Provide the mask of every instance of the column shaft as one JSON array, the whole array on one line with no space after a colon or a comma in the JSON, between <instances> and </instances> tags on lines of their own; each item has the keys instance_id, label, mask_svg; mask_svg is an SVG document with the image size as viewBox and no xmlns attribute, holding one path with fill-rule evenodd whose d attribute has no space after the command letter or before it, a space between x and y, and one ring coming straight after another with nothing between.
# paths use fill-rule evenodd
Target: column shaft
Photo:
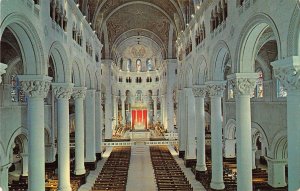
<instances>
[{"instance_id":1,"label":"column shaft","mask_svg":"<svg viewBox=\"0 0 300 191\"><path fill-rule=\"evenodd\" d=\"M102 108L101 103L101 92L99 91L98 90L95 94L95 148L97 157L97 161L99 159L98 156L101 158L102 148L102 132L101 119L102 111L101 113Z\"/></svg>"},{"instance_id":2,"label":"column shaft","mask_svg":"<svg viewBox=\"0 0 300 191\"><path fill-rule=\"evenodd\" d=\"M251 116L250 99L250 95L236 95L236 118L237 140L237 176L238 174L237 183L237 190L252 190L252 158L251 127Z\"/></svg>"},{"instance_id":3,"label":"column shaft","mask_svg":"<svg viewBox=\"0 0 300 191\"><path fill-rule=\"evenodd\" d=\"M60 191L71 191L70 178L70 158L69 137L69 102L67 98L59 98L57 101L57 105L58 127L58 178L59 182L58 189Z\"/></svg>"},{"instance_id":4,"label":"column shaft","mask_svg":"<svg viewBox=\"0 0 300 191\"><path fill-rule=\"evenodd\" d=\"M85 103L85 114L86 118L85 122L86 126L86 139L85 137L86 143L86 149L85 162L94 162L96 161L95 148L95 90L87 90L86 98Z\"/></svg>"},{"instance_id":5,"label":"column shaft","mask_svg":"<svg viewBox=\"0 0 300 191\"><path fill-rule=\"evenodd\" d=\"M194 97L192 92L192 88L185 88L186 94L186 111L187 118L186 123L187 121L186 136L186 145L185 160L197 159L196 158L196 144L195 139L196 135L195 124L195 102Z\"/></svg>"},{"instance_id":6,"label":"column shaft","mask_svg":"<svg viewBox=\"0 0 300 191\"><path fill-rule=\"evenodd\" d=\"M28 165L29 169L29 190L45 190L45 165L44 134L44 101L42 97L28 97L28 114L29 140L29 146L28 150L29 154L29 161Z\"/></svg>"},{"instance_id":7,"label":"column shaft","mask_svg":"<svg viewBox=\"0 0 300 191\"><path fill-rule=\"evenodd\" d=\"M299 89L297 90L292 90L288 91L287 102L287 127L288 147L288 183L289 191L296 191L300 190L300 150L298 146L300 145L300 120L299 116L300 112L300 91Z\"/></svg>"},{"instance_id":8,"label":"column shaft","mask_svg":"<svg viewBox=\"0 0 300 191\"><path fill-rule=\"evenodd\" d=\"M214 189L224 189L223 173L222 144L222 123L221 102L221 97L219 96L215 96L211 97L211 139L212 145L211 149L212 165L212 178L210 186Z\"/></svg>"},{"instance_id":9,"label":"column shaft","mask_svg":"<svg viewBox=\"0 0 300 191\"><path fill-rule=\"evenodd\" d=\"M196 125L197 143L197 159L196 170L201 171L205 171L207 170L206 166L205 157L206 157L205 152L205 121L204 102L204 97L196 97L196 108L195 110L199 112L196 112Z\"/></svg>"},{"instance_id":10,"label":"column shaft","mask_svg":"<svg viewBox=\"0 0 300 191\"><path fill-rule=\"evenodd\" d=\"M84 113L83 98L78 98L76 99L75 100L75 124L76 128L75 129L75 173L76 175L80 175L85 174L84 159L84 135Z\"/></svg>"}]
</instances>

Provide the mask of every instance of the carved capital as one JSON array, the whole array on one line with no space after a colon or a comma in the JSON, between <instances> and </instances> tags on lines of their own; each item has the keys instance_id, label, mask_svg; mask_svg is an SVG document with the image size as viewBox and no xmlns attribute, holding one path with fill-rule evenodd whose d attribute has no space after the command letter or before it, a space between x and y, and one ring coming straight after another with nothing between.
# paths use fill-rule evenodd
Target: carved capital
<instances>
[{"instance_id":1,"label":"carved capital","mask_svg":"<svg viewBox=\"0 0 300 191\"><path fill-rule=\"evenodd\" d=\"M35 97L44 98L47 96L49 89L50 85L51 77L39 75L20 75L18 77L21 82L21 87L22 89L28 97Z\"/></svg>"},{"instance_id":2,"label":"carved capital","mask_svg":"<svg viewBox=\"0 0 300 191\"><path fill-rule=\"evenodd\" d=\"M227 77L229 81L230 84L232 85L235 95L252 95L253 93L254 88L256 87L256 83L259 76L257 73L237 73L230 75Z\"/></svg>"},{"instance_id":3,"label":"carved capital","mask_svg":"<svg viewBox=\"0 0 300 191\"><path fill-rule=\"evenodd\" d=\"M300 57L289 57L284 59L273 62L272 64L274 71L274 73L275 77L279 79L281 83L284 87L285 88L290 91L293 90L300 90Z\"/></svg>"},{"instance_id":4,"label":"carved capital","mask_svg":"<svg viewBox=\"0 0 300 191\"><path fill-rule=\"evenodd\" d=\"M223 93L225 89L226 85L226 82L224 81L210 81L212 82L207 82L205 83L207 88L207 92L210 97L223 97Z\"/></svg>"},{"instance_id":5,"label":"carved capital","mask_svg":"<svg viewBox=\"0 0 300 191\"><path fill-rule=\"evenodd\" d=\"M75 87L73 88L72 97L75 99L82 98L84 99L86 95L86 92L87 88L85 87Z\"/></svg>"},{"instance_id":6,"label":"carved capital","mask_svg":"<svg viewBox=\"0 0 300 191\"><path fill-rule=\"evenodd\" d=\"M206 87L204 86L195 86L197 87L193 87L192 92L193 90L194 97L204 97L202 98L206 97L207 91Z\"/></svg>"},{"instance_id":7,"label":"carved capital","mask_svg":"<svg viewBox=\"0 0 300 191\"><path fill-rule=\"evenodd\" d=\"M52 83L52 88L56 98L59 99L70 99L71 96L73 92L73 88L74 84L70 83Z\"/></svg>"}]
</instances>

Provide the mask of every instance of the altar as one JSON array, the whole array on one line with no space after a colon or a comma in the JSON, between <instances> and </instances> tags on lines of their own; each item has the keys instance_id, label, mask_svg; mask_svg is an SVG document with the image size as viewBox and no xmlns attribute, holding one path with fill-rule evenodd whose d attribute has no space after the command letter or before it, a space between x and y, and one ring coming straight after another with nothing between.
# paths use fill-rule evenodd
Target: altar
<instances>
[{"instance_id":1,"label":"altar","mask_svg":"<svg viewBox=\"0 0 300 191\"><path fill-rule=\"evenodd\" d=\"M135 139L141 140L139 139L145 140L149 140L151 135L150 131L148 130L133 130L129 132L129 138L132 140L137 140Z\"/></svg>"}]
</instances>

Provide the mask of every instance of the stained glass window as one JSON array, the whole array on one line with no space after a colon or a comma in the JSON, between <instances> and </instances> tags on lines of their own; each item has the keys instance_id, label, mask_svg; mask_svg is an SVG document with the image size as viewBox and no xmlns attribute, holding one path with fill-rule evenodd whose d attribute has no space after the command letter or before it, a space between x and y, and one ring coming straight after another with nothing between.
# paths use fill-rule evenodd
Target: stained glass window
<instances>
[{"instance_id":1,"label":"stained glass window","mask_svg":"<svg viewBox=\"0 0 300 191\"><path fill-rule=\"evenodd\" d=\"M26 99L25 94L23 90L21 90L20 82L19 81L17 75L11 75L11 98L12 102L26 102Z\"/></svg>"},{"instance_id":2,"label":"stained glass window","mask_svg":"<svg viewBox=\"0 0 300 191\"><path fill-rule=\"evenodd\" d=\"M257 84L255 90L255 97L262 98L263 96L263 80L264 82L263 76L264 78L263 73L264 72L260 69L258 69L257 72L259 75L259 76L256 83Z\"/></svg>"},{"instance_id":3,"label":"stained glass window","mask_svg":"<svg viewBox=\"0 0 300 191\"><path fill-rule=\"evenodd\" d=\"M277 80L277 97L287 97L287 92L283 85L281 84L279 80Z\"/></svg>"}]
</instances>

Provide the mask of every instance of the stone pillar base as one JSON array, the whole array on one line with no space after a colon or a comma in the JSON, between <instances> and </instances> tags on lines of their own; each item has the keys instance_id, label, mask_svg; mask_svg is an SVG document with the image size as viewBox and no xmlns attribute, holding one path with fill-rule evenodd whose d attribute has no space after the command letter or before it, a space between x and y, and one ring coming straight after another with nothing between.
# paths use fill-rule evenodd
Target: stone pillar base
<instances>
[{"instance_id":1,"label":"stone pillar base","mask_svg":"<svg viewBox=\"0 0 300 191\"><path fill-rule=\"evenodd\" d=\"M207 171L200 171L196 170L195 173L195 179L198 181L200 181L203 177L207 175L206 172Z\"/></svg>"},{"instance_id":2,"label":"stone pillar base","mask_svg":"<svg viewBox=\"0 0 300 191\"><path fill-rule=\"evenodd\" d=\"M226 187L225 186L224 182L211 182L210 185L211 188L215 190L222 190Z\"/></svg>"},{"instance_id":3,"label":"stone pillar base","mask_svg":"<svg viewBox=\"0 0 300 191\"><path fill-rule=\"evenodd\" d=\"M184 159L185 153L185 151L179 151L179 158L180 158Z\"/></svg>"},{"instance_id":4,"label":"stone pillar base","mask_svg":"<svg viewBox=\"0 0 300 191\"><path fill-rule=\"evenodd\" d=\"M95 170L97 166L97 165L96 161L92 162L85 162L85 168L89 170Z\"/></svg>"},{"instance_id":5,"label":"stone pillar base","mask_svg":"<svg viewBox=\"0 0 300 191\"><path fill-rule=\"evenodd\" d=\"M190 167L195 166L197 161L195 160L197 159L184 159L184 163L186 168L192 168Z\"/></svg>"},{"instance_id":6,"label":"stone pillar base","mask_svg":"<svg viewBox=\"0 0 300 191\"><path fill-rule=\"evenodd\" d=\"M77 175L73 174L72 177L73 180L79 180L80 181L80 185L82 185L86 183L87 174L85 173L86 174Z\"/></svg>"},{"instance_id":7,"label":"stone pillar base","mask_svg":"<svg viewBox=\"0 0 300 191\"><path fill-rule=\"evenodd\" d=\"M102 153L96 153L96 160L98 161L102 160Z\"/></svg>"}]
</instances>

